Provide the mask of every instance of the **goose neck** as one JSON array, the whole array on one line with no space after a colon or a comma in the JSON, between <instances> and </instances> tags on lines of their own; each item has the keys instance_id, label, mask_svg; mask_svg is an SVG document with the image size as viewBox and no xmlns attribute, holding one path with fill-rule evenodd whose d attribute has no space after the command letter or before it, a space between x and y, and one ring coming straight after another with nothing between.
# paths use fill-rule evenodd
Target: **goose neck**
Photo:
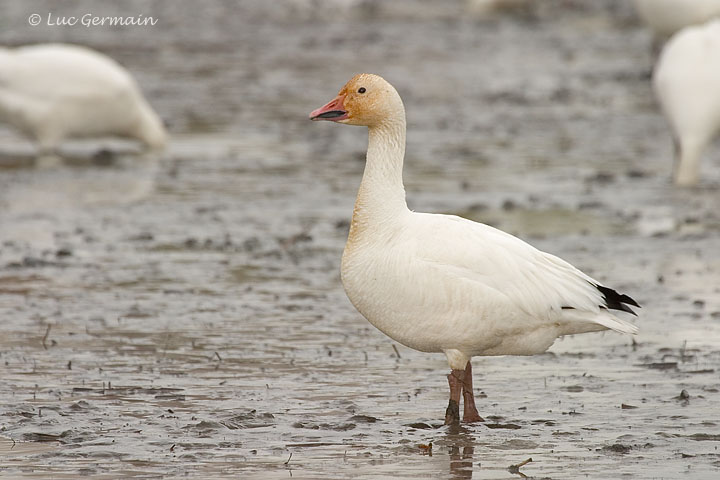
<instances>
[{"instance_id":1,"label":"goose neck","mask_svg":"<svg viewBox=\"0 0 720 480\"><path fill-rule=\"evenodd\" d=\"M405 191L402 179L402 173L405 148L405 122L403 117L402 121L390 122L369 128L369 138L366 165L357 200L356 207L360 206L377 214L388 214L394 211L406 209Z\"/></svg>"}]
</instances>

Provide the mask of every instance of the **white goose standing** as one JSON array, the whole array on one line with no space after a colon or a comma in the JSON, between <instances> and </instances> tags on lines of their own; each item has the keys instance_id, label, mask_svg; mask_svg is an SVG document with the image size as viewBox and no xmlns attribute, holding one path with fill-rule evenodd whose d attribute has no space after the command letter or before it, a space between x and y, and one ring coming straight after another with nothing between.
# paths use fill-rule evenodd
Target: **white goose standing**
<instances>
[{"instance_id":1,"label":"white goose standing","mask_svg":"<svg viewBox=\"0 0 720 480\"><path fill-rule=\"evenodd\" d=\"M699 177L701 156L705 148L720 131L720 20L714 20L702 25L687 27L674 35L664 47L653 73L653 87L663 111L672 129L676 154L674 174L674 183L680 186L691 186L697 184Z\"/></svg>"},{"instance_id":2,"label":"white goose standing","mask_svg":"<svg viewBox=\"0 0 720 480\"><path fill-rule=\"evenodd\" d=\"M108 56L82 46L66 44L38 44L11 49L0 47L0 120L10 124L36 141L40 149L40 156L54 154L63 140L75 137L94 137L112 135L135 138L154 151L163 150L167 141L167 134L162 122L143 96L136 82L128 71Z\"/></svg>"},{"instance_id":3,"label":"white goose standing","mask_svg":"<svg viewBox=\"0 0 720 480\"><path fill-rule=\"evenodd\" d=\"M714 18L720 17L720 0L635 0L635 8L642 21L651 29L656 38L663 41L676 32L688 26L700 24Z\"/></svg>"},{"instance_id":4,"label":"white goose standing","mask_svg":"<svg viewBox=\"0 0 720 480\"><path fill-rule=\"evenodd\" d=\"M611 314L610 309L633 313L628 305L639 306L632 298L605 287L561 259L538 250L517 238L489 226L454 216L411 212L407 207L402 179L406 126L404 106L396 90L380 76L361 73L351 79L333 100L310 114L311 120L324 120L369 127L369 142L365 170L355 205L348 239L342 258L341 276L346 293L353 304L370 323L401 344L423 352L444 352L451 368L449 376L450 399L445 418L445 424L458 423L460 397L464 398L463 420L467 422L482 421L475 406L472 384L471 357L479 355L529 355L544 352L558 336L611 329L623 333L637 333L634 325Z\"/></svg>"}]
</instances>

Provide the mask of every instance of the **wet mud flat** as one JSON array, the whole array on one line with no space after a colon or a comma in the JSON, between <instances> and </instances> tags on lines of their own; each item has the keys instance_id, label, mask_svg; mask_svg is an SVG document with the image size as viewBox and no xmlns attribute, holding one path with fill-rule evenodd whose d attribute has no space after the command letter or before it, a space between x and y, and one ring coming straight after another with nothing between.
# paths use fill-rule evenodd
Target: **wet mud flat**
<instances>
[{"instance_id":1,"label":"wet mud flat","mask_svg":"<svg viewBox=\"0 0 720 480\"><path fill-rule=\"evenodd\" d=\"M355 478L617 478L713 478L720 473L720 218L720 151L713 147L703 163L705 181L699 188L681 191L670 187L671 142L648 85L650 37L633 22L627 2L551 2L541 9L479 22L463 14L461 2L438 10L431 2L330 2L322 10L297 1L280 10L258 2L197 4L189 2L155 2L151 13L163 19L154 30L32 29L23 23L32 9L49 10L50 2L2 2L10 24L0 40L12 44L56 40L86 43L109 54L131 69L175 136L165 159L156 163L130 158L91 167L75 161L53 169L33 169L26 164L29 146L8 131L0 131L0 317L5 331L0 341L0 475L12 478ZM362 174L365 137L361 130L307 122L306 113L328 100L350 75L361 70L379 72L396 85L405 101L409 124L405 177L409 204L419 211L452 212L498 226L572 262L596 278L634 296L642 305L635 339L609 333L561 339L543 356L476 358L474 372L483 424L453 428L440 425L447 400L444 357L410 351L376 332L349 304L339 282L339 263L355 193ZM111 15L120 10L115 2L76 2L75 8Z\"/></svg>"}]
</instances>

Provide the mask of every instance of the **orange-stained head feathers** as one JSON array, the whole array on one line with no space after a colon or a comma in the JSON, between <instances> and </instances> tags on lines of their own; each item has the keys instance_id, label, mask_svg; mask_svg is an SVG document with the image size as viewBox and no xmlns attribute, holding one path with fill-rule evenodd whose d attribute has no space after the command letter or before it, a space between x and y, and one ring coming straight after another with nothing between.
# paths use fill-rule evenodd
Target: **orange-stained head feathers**
<instances>
[{"instance_id":1,"label":"orange-stained head feathers","mask_svg":"<svg viewBox=\"0 0 720 480\"><path fill-rule=\"evenodd\" d=\"M337 97L322 107L310 113L310 120L326 120L346 124L373 127L394 119L400 115L404 121L404 110L402 102L396 90L380 76L372 74L358 74L351 79L340 91Z\"/></svg>"}]
</instances>

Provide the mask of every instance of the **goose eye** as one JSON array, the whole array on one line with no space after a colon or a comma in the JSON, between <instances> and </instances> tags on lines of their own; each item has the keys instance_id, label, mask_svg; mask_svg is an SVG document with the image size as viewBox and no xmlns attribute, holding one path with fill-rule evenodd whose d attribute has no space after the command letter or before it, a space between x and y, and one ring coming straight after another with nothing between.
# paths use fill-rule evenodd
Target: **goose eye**
<instances>
[{"instance_id":1,"label":"goose eye","mask_svg":"<svg viewBox=\"0 0 720 480\"><path fill-rule=\"evenodd\" d=\"M364 87L362 87L358 89L358 93L362 94L366 92L366 88Z\"/></svg>"}]
</instances>

